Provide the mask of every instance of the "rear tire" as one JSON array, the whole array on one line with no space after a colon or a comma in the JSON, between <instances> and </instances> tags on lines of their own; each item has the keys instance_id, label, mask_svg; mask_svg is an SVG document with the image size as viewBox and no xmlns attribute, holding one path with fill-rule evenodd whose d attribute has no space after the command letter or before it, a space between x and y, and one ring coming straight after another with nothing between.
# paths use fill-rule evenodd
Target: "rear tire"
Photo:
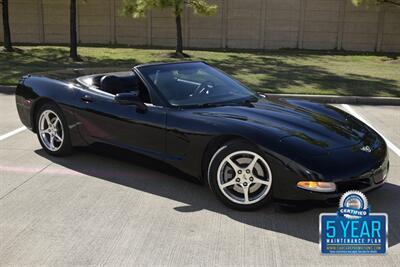
<instances>
[{"instance_id":1,"label":"rear tire","mask_svg":"<svg viewBox=\"0 0 400 267\"><path fill-rule=\"evenodd\" d=\"M53 103L46 103L40 107L35 116L36 122L36 130L39 141L43 149L49 154L55 156L64 156L68 155L72 152L72 148L68 126L65 118L61 110L58 106Z\"/></svg>"},{"instance_id":2,"label":"rear tire","mask_svg":"<svg viewBox=\"0 0 400 267\"><path fill-rule=\"evenodd\" d=\"M247 142L239 140L234 140L222 146L214 155L210 161L208 171L208 181L212 190L221 201L228 207L244 211L257 209L262 207L271 199L272 193L272 173L269 165L260 150Z\"/></svg>"}]
</instances>

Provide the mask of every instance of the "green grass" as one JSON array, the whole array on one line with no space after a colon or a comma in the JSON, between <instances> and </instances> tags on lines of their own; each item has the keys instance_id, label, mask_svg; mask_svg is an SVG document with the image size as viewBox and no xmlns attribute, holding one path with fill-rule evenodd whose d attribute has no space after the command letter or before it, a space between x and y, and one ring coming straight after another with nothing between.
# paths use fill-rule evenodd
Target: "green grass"
<instances>
[{"instance_id":1,"label":"green grass","mask_svg":"<svg viewBox=\"0 0 400 267\"><path fill-rule=\"evenodd\" d=\"M255 90L268 93L326 94L343 95L376 96L393 96L400 97L400 59L393 55L377 55L342 53L302 51L236 52L200 51L186 50L185 52L191 56L190 60L203 60L225 71ZM79 52L84 61L80 63L75 63L68 60L68 48L59 46L20 46L18 52L10 53L0 52L0 84L16 84L20 76L30 73L52 74L57 77L78 76L70 70L78 68L82 69L81 73L92 73L128 69L137 64L151 62L179 61L168 56L172 50L122 48L80 47Z\"/></svg>"}]
</instances>

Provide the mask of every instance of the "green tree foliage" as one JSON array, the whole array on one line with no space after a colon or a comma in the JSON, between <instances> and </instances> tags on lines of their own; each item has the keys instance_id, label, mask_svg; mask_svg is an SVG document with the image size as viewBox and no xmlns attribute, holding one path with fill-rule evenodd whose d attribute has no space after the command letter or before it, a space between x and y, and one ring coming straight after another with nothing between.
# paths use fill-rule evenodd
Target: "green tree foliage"
<instances>
[{"instance_id":1,"label":"green tree foliage","mask_svg":"<svg viewBox=\"0 0 400 267\"><path fill-rule=\"evenodd\" d=\"M385 3L392 4L398 6L400 6L400 0L352 0L352 3L356 6L364 5L368 6L372 6L381 4Z\"/></svg>"},{"instance_id":2,"label":"green tree foliage","mask_svg":"<svg viewBox=\"0 0 400 267\"><path fill-rule=\"evenodd\" d=\"M189 7L193 10L195 14L202 15L211 15L215 13L217 9L216 5L209 4L207 1L203 0L123 0L122 14L127 16L131 16L134 18L145 17L147 12L153 9L161 8L159 9L172 8L175 18L177 34L176 53L179 57L183 55L182 32L182 27L181 16L185 5Z\"/></svg>"}]
</instances>

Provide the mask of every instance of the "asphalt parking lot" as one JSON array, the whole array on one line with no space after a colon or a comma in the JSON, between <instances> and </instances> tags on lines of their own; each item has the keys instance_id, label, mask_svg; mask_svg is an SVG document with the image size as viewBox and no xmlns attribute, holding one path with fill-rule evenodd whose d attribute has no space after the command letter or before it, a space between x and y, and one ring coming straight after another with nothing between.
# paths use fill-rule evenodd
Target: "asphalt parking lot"
<instances>
[{"instance_id":1,"label":"asphalt parking lot","mask_svg":"<svg viewBox=\"0 0 400 267\"><path fill-rule=\"evenodd\" d=\"M374 212L386 212L389 216L389 253L384 256L323 256L319 254L318 235L318 215L323 212L335 212L336 207L320 207L298 212L288 211L273 203L258 211L252 212L240 212L229 209L220 204L207 188L190 181L187 177L155 161L143 160L129 153L121 157L120 152L109 154L107 148L78 149L74 155L64 158L50 157L43 152L35 135L26 130L4 137L4 135L22 127L17 114L13 94L0 94L0 148L0 265L41 265L56 266L89 265L154 266L371 266L398 266L400 258L400 156L390 149L391 165L387 185L366 195ZM391 142L395 149L400 147L400 107L388 106L348 106L355 112L363 117Z\"/></svg>"}]
</instances>

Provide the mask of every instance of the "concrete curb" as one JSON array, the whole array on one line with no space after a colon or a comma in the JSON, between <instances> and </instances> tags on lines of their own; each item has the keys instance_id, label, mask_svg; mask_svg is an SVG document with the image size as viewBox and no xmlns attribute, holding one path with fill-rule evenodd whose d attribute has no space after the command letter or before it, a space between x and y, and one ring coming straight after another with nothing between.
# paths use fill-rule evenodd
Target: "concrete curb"
<instances>
[{"instance_id":1,"label":"concrete curb","mask_svg":"<svg viewBox=\"0 0 400 267\"><path fill-rule=\"evenodd\" d=\"M354 96L346 96L324 95L312 95L290 94L264 94L268 97L273 98L291 98L307 100L313 101L321 103L328 103L345 104L368 105L391 105L400 106L400 98L392 97L376 97Z\"/></svg>"},{"instance_id":2,"label":"concrete curb","mask_svg":"<svg viewBox=\"0 0 400 267\"><path fill-rule=\"evenodd\" d=\"M14 94L16 87L16 86L0 85L0 93L5 94Z\"/></svg>"},{"instance_id":3,"label":"concrete curb","mask_svg":"<svg viewBox=\"0 0 400 267\"><path fill-rule=\"evenodd\" d=\"M321 103L351 104L366 105L391 105L400 106L400 98L392 97L374 97L352 96L346 96L324 95L313 95L291 94L264 94L271 98L294 98L298 99L309 100ZM13 94L15 91L15 86L4 86L0 85L0 93L7 94Z\"/></svg>"}]
</instances>

